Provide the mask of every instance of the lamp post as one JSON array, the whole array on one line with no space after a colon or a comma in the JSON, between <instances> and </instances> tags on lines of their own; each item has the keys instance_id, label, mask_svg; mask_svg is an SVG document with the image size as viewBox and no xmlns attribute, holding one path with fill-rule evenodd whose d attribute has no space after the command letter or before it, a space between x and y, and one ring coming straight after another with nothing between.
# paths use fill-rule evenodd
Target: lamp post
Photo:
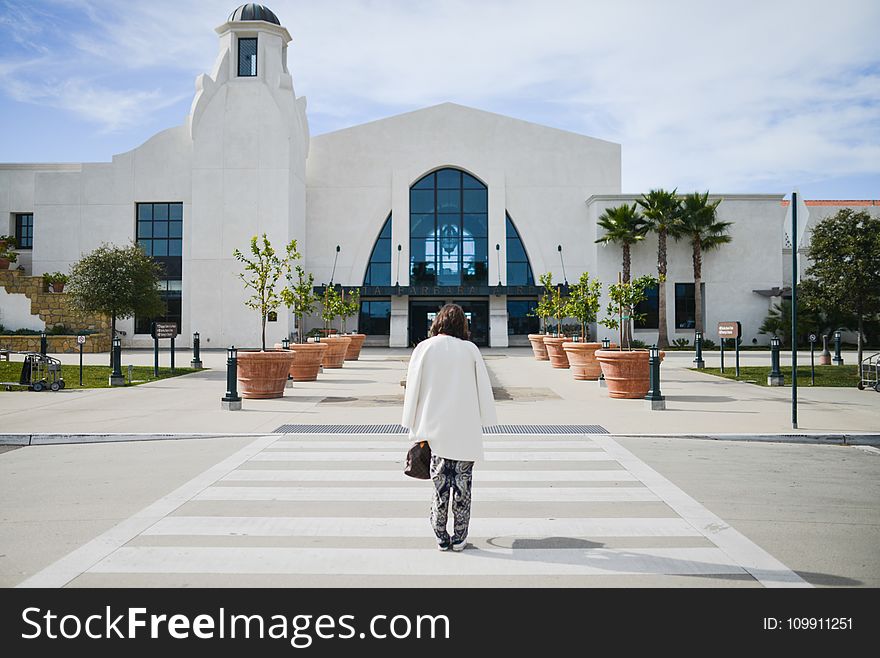
<instances>
[{"instance_id":1,"label":"lamp post","mask_svg":"<svg viewBox=\"0 0 880 658\"><path fill-rule=\"evenodd\" d=\"M650 402L650 410L665 410L665 399L660 390L660 365L661 361L659 349L655 343L649 349L649 381L650 389L644 398Z\"/></svg>"},{"instance_id":2,"label":"lamp post","mask_svg":"<svg viewBox=\"0 0 880 658\"><path fill-rule=\"evenodd\" d=\"M844 362L841 353L841 346L842 336L840 330L834 332L834 336L835 352L834 356L832 360L833 364L837 366L843 365Z\"/></svg>"},{"instance_id":3,"label":"lamp post","mask_svg":"<svg viewBox=\"0 0 880 658\"><path fill-rule=\"evenodd\" d=\"M241 397L237 393L237 350L233 345L227 349L227 391L225 396L221 400L221 408L225 410L233 411L242 409Z\"/></svg>"},{"instance_id":4,"label":"lamp post","mask_svg":"<svg viewBox=\"0 0 880 658\"><path fill-rule=\"evenodd\" d=\"M563 255L562 252L563 249L560 243L557 248L559 253L564 281L564 284L567 288L568 284L567 277L565 272Z\"/></svg>"},{"instance_id":5,"label":"lamp post","mask_svg":"<svg viewBox=\"0 0 880 658\"><path fill-rule=\"evenodd\" d=\"M702 357L702 353L703 335L701 331L695 331L694 341L695 349L695 357L693 362L698 370L705 368L705 363Z\"/></svg>"},{"instance_id":6,"label":"lamp post","mask_svg":"<svg viewBox=\"0 0 880 658\"><path fill-rule=\"evenodd\" d=\"M784 377L780 369L780 339L776 336L772 336L770 340L771 354L771 371L768 377L768 386L784 386Z\"/></svg>"},{"instance_id":7,"label":"lamp post","mask_svg":"<svg viewBox=\"0 0 880 658\"><path fill-rule=\"evenodd\" d=\"M397 259L396 276L395 285L396 289L396 293L399 294L399 282L400 264L400 260L402 249L402 245L399 243L397 246Z\"/></svg>"},{"instance_id":8,"label":"lamp post","mask_svg":"<svg viewBox=\"0 0 880 658\"><path fill-rule=\"evenodd\" d=\"M203 366L202 362L200 358L200 336L199 332L193 332L193 357L191 363L191 368L201 369Z\"/></svg>"},{"instance_id":9,"label":"lamp post","mask_svg":"<svg viewBox=\"0 0 880 658\"><path fill-rule=\"evenodd\" d=\"M118 336L113 338L112 343L112 355L111 355L113 367L109 380L109 385L112 387L125 385L125 380L121 371L121 340Z\"/></svg>"}]
</instances>

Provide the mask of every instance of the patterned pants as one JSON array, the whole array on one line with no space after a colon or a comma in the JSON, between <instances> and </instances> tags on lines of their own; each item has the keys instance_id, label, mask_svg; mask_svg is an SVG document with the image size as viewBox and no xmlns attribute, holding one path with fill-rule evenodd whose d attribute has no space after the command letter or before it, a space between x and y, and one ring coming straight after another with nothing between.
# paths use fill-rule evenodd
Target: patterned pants
<instances>
[{"instance_id":1,"label":"patterned pants","mask_svg":"<svg viewBox=\"0 0 880 658\"><path fill-rule=\"evenodd\" d=\"M460 543L466 540L471 511L471 491L473 462L445 459L433 454L431 458L430 472L434 486L434 491L431 510L431 521L438 543L443 544L450 542ZM454 519L454 533L451 538L446 529L450 496L452 500L452 508Z\"/></svg>"}]
</instances>

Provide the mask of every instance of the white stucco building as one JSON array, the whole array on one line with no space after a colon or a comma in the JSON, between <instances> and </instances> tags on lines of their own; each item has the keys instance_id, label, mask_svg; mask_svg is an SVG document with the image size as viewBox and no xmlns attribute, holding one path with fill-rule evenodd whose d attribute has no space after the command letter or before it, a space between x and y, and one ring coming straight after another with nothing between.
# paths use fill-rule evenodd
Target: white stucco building
<instances>
[{"instance_id":1,"label":"white stucco building","mask_svg":"<svg viewBox=\"0 0 880 658\"><path fill-rule=\"evenodd\" d=\"M286 58L291 35L270 10L250 3L237 8L217 30L220 49L212 71L199 77L187 122L162 132L108 163L0 165L0 231L17 235L21 263L29 273L62 271L102 242L122 244L135 240L165 265L169 318L179 322L182 345L198 330L204 347L258 345L260 319L242 303L246 295L232 250L246 248L252 235L266 233L277 248L294 237L316 282L360 288L363 300L360 325L372 344L406 346L423 338L431 314L445 301L459 301L471 315L475 342L496 347L519 342L538 322L526 316L539 291L533 286L541 273L552 270L556 281L575 281L584 270L608 283L616 281L621 259L619 247L597 245L597 219L604 210L639 196L621 194L621 145L448 103L318 136L310 136L305 98L297 98ZM732 222L733 244L704 258L706 335L712 338L717 320L741 320L746 341L767 342L756 332L768 309L768 296L752 292L777 290L786 285L783 195L721 195L720 218ZM693 338L693 280L689 245L670 243L667 295L670 338ZM633 275L656 273L656 240L648 239L633 250ZM120 321L126 345L147 346L150 317ZM272 343L293 332L294 320L284 308L270 324L267 339ZM647 342L656 339L656 313L635 336ZM10 294L0 299L11 310Z\"/></svg>"}]
</instances>

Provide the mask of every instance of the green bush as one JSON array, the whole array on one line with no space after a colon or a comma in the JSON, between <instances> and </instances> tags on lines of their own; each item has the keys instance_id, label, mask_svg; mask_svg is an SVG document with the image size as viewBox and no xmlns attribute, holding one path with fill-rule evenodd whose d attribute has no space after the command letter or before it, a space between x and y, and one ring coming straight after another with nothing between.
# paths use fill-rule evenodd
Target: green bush
<instances>
[{"instance_id":1,"label":"green bush","mask_svg":"<svg viewBox=\"0 0 880 658\"><path fill-rule=\"evenodd\" d=\"M689 339L683 338L678 338L673 341L674 346L680 348L684 348L688 347L690 343Z\"/></svg>"},{"instance_id":2,"label":"green bush","mask_svg":"<svg viewBox=\"0 0 880 658\"><path fill-rule=\"evenodd\" d=\"M630 343L631 348L636 349L644 349L648 347L645 342L637 339L633 339Z\"/></svg>"}]
</instances>

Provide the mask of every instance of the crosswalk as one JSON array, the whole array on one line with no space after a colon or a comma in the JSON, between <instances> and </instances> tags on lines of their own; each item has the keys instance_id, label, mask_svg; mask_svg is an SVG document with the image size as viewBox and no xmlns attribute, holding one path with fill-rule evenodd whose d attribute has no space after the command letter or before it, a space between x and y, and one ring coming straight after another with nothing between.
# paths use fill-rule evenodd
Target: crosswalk
<instances>
[{"instance_id":1,"label":"crosswalk","mask_svg":"<svg viewBox=\"0 0 880 658\"><path fill-rule=\"evenodd\" d=\"M797 576L626 451L610 437L583 435L550 437L503 435L486 438L486 460L475 467L469 549L461 553L438 553L427 518L432 484L404 477L401 466L408 444L404 436L287 435L263 438L239 459L220 466L128 525L127 533L118 531L85 551L51 573L72 586L218 586L248 584L258 586L584 586L804 585ZM32 584L52 584L37 577Z\"/></svg>"}]
</instances>

